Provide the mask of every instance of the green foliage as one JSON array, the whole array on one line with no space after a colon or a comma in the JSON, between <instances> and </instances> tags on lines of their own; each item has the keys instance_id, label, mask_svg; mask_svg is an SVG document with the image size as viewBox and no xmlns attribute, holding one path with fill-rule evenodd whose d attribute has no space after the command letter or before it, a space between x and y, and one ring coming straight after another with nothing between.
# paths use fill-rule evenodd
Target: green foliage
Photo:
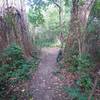
<instances>
[{"instance_id":1,"label":"green foliage","mask_svg":"<svg viewBox=\"0 0 100 100\"><path fill-rule=\"evenodd\" d=\"M87 25L87 31L88 33L92 33L92 34L89 34L90 36L94 34L96 35L99 32L99 28L100 28L100 20L94 16L91 16L89 17L88 25ZM88 35L88 34L87 35Z\"/></svg>"},{"instance_id":2,"label":"green foliage","mask_svg":"<svg viewBox=\"0 0 100 100\"><path fill-rule=\"evenodd\" d=\"M40 7L45 9L48 5L52 3L52 0L48 0L46 1L42 0L36 1L38 0L29 0L25 1L31 6L34 7L35 6Z\"/></svg>"},{"instance_id":3,"label":"green foliage","mask_svg":"<svg viewBox=\"0 0 100 100\"><path fill-rule=\"evenodd\" d=\"M12 20L13 18L11 14L9 12L8 14L4 16L4 18L7 24L11 26L12 26L13 21Z\"/></svg>"},{"instance_id":4,"label":"green foliage","mask_svg":"<svg viewBox=\"0 0 100 100\"><path fill-rule=\"evenodd\" d=\"M69 87L64 87L64 91L69 94L70 97L71 95L72 100L88 100L88 94L84 94L80 89L81 88L76 87L68 88ZM93 96L91 100L94 100Z\"/></svg>"},{"instance_id":5,"label":"green foliage","mask_svg":"<svg viewBox=\"0 0 100 100\"><path fill-rule=\"evenodd\" d=\"M51 7L47 7L49 8L45 11L47 12L44 12L45 26L49 28L50 29L51 29L59 25L59 16L57 8L53 8L55 7L53 5L51 9Z\"/></svg>"},{"instance_id":6,"label":"green foliage","mask_svg":"<svg viewBox=\"0 0 100 100\"><path fill-rule=\"evenodd\" d=\"M82 6L84 5L85 1L86 0L79 0L79 5Z\"/></svg>"},{"instance_id":7,"label":"green foliage","mask_svg":"<svg viewBox=\"0 0 100 100\"><path fill-rule=\"evenodd\" d=\"M86 93L87 92L91 89L92 85L92 79L89 74L88 76L87 74L85 75L85 74L81 76L79 80L77 80L76 84L77 82L77 86L78 85L81 87L83 87L83 89Z\"/></svg>"},{"instance_id":8,"label":"green foliage","mask_svg":"<svg viewBox=\"0 0 100 100\"><path fill-rule=\"evenodd\" d=\"M70 96L75 98L75 100L88 100L85 98L87 98L89 94L92 87L92 81L93 81L91 76L90 73L91 69L94 68L94 63L90 55L91 54L86 53L85 54L77 55L78 56L74 55L71 60L71 62L70 60L71 66L69 67L69 71L71 71L76 72L79 76L79 78L75 81L76 83L76 87L74 91L72 88L68 88L70 89L66 91L68 92Z\"/></svg>"},{"instance_id":9,"label":"green foliage","mask_svg":"<svg viewBox=\"0 0 100 100\"><path fill-rule=\"evenodd\" d=\"M28 78L30 70L31 67L32 69L35 68L35 64L31 62L26 60L24 57L23 51L20 46L19 46L16 44L11 44L13 45L9 45L0 56L0 93L1 97L4 97L3 93L4 95L4 93L6 94L7 89L10 85L14 86L15 85L19 82L24 80Z\"/></svg>"},{"instance_id":10,"label":"green foliage","mask_svg":"<svg viewBox=\"0 0 100 100\"><path fill-rule=\"evenodd\" d=\"M75 73L75 71L80 75L80 79L76 81L78 82L77 83L78 85L83 87L85 91L86 90L89 90L91 88L92 84L92 80L89 74L88 74L91 68L93 68L94 64L92 60L90 55L88 54L81 54L83 55L73 56L72 64L71 62L71 67L69 69L70 71L74 71Z\"/></svg>"},{"instance_id":11,"label":"green foliage","mask_svg":"<svg viewBox=\"0 0 100 100\"><path fill-rule=\"evenodd\" d=\"M12 30L13 28L13 30L16 34L16 24L15 20L17 20L16 17L17 16L14 16L13 12L7 12L5 16L4 15L4 19L7 25L8 28L9 26L9 30Z\"/></svg>"},{"instance_id":12,"label":"green foliage","mask_svg":"<svg viewBox=\"0 0 100 100\"><path fill-rule=\"evenodd\" d=\"M72 0L63 0L65 1L65 5L66 7L69 6L69 8L72 4Z\"/></svg>"},{"instance_id":13,"label":"green foliage","mask_svg":"<svg viewBox=\"0 0 100 100\"><path fill-rule=\"evenodd\" d=\"M94 22L93 21L88 25L87 30L90 34L91 33L96 31L95 28ZM92 18L91 17L91 19L92 19Z\"/></svg>"},{"instance_id":14,"label":"green foliage","mask_svg":"<svg viewBox=\"0 0 100 100\"><path fill-rule=\"evenodd\" d=\"M83 54L81 55L77 55L79 56L74 55L72 58L70 64L71 62L71 65L70 70L80 72L82 71L83 72L87 71L89 68L93 68L94 64L92 60L90 55L88 54Z\"/></svg>"},{"instance_id":15,"label":"green foliage","mask_svg":"<svg viewBox=\"0 0 100 100\"><path fill-rule=\"evenodd\" d=\"M85 71L83 70L88 69L92 67L93 67L93 63L90 55L88 54L81 54L83 55L79 55L77 61L78 59L78 65L77 69L80 71Z\"/></svg>"},{"instance_id":16,"label":"green foliage","mask_svg":"<svg viewBox=\"0 0 100 100\"><path fill-rule=\"evenodd\" d=\"M48 1L49 5L48 4L47 9L43 9L42 7L37 6L36 2L38 1L34 2L33 0L30 1L32 1L31 4L33 1L33 8L31 9L30 10L28 14L28 17L30 22L33 26L34 27L36 28L33 30L30 28L31 35L32 33L34 37L35 35L36 37L36 41L35 41L37 45L42 47L44 46L48 47L49 46L59 46L60 43L58 41L59 36L62 31L65 36L69 31L69 27L70 13L71 8L70 6L66 8L65 7L64 3L66 2L64 1L62 1L62 9L63 13L62 20L62 26L59 26L59 10L57 6L54 5L56 4L53 4L49 3L54 1L50 0L47 0L46 4ZM44 23L42 23L38 22L39 19L40 21ZM41 19L45 20L43 21L41 21ZM38 14L39 11L41 14ZM40 0L40 2L42 1L44 0ZM70 2L72 1L70 0L69 0ZM40 15L42 14L42 17ZM38 36L38 40L37 38Z\"/></svg>"},{"instance_id":17,"label":"green foliage","mask_svg":"<svg viewBox=\"0 0 100 100\"><path fill-rule=\"evenodd\" d=\"M80 89L78 88L70 88L64 87L65 92L68 92L70 96L75 97L77 97L78 94L80 94Z\"/></svg>"},{"instance_id":18,"label":"green foliage","mask_svg":"<svg viewBox=\"0 0 100 100\"><path fill-rule=\"evenodd\" d=\"M96 32L96 29L97 31L100 27L100 0L95 0L95 1L90 14L87 26L87 31L91 33L92 32Z\"/></svg>"},{"instance_id":19,"label":"green foliage","mask_svg":"<svg viewBox=\"0 0 100 100\"><path fill-rule=\"evenodd\" d=\"M47 39L43 40L45 39L39 39L35 41L35 44L40 47L49 47L55 42L53 40Z\"/></svg>"},{"instance_id":20,"label":"green foliage","mask_svg":"<svg viewBox=\"0 0 100 100\"><path fill-rule=\"evenodd\" d=\"M43 24L44 22L43 13L42 15L41 10L42 9L38 8L31 9L33 8L29 9L28 18L29 18L29 22L34 26L38 26L39 24Z\"/></svg>"},{"instance_id":21,"label":"green foliage","mask_svg":"<svg viewBox=\"0 0 100 100\"><path fill-rule=\"evenodd\" d=\"M50 38L49 36L48 40L45 36L45 38L43 37L40 38L35 40L35 44L40 47L60 47L61 45L60 41L56 40L58 39Z\"/></svg>"},{"instance_id":22,"label":"green foliage","mask_svg":"<svg viewBox=\"0 0 100 100\"><path fill-rule=\"evenodd\" d=\"M97 15L94 16L97 16L99 19L100 15L100 0L95 0L94 7L93 5L92 11L92 15L93 13Z\"/></svg>"}]
</instances>

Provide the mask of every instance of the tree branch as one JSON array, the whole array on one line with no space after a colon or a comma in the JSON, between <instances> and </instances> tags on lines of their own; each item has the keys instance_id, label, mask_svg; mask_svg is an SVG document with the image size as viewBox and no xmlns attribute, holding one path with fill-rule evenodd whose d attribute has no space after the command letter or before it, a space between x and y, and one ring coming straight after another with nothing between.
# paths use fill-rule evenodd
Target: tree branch
<instances>
[{"instance_id":1,"label":"tree branch","mask_svg":"<svg viewBox=\"0 0 100 100\"><path fill-rule=\"evenodd\" d=\"M98 79L96 77L94 84L94 85L90 94L88 98L88 100L92 100L91 99L93 95L97 85Z\"/></svg>"},{"instance_id":2,"label":"tree branch","mask_svg":"<svg viewBox=\"0 0 100 100\"><path fill-rule=\"evenodd\" d=\"M95 1L96 0L92 0L90 4L87 8L87 9L91 9L92 6L90 5L93 5Z\"/></svg>"},{"instance_id":3,"label":"tree branch","mask_svg":"<svg viewBox=\"0 0 100 100\"><path fill-rule=\"evenodd\" d=\"M54 0L52 0L53 2L59 9L61 12L61 6Z\"/></svg>"}]
</instances>

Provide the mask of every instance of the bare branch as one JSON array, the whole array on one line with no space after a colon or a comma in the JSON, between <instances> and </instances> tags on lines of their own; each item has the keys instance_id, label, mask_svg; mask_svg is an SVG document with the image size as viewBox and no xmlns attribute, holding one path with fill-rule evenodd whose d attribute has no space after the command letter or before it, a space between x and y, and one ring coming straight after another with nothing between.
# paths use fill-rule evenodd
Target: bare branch
<instances>
[{"instance_id":1,"label":"bare branch","mask_svg":"<svg viewBox=\"0 0 100 100\"><path fill-rule=\"evenodd\" d=\"M60 10L61 12L61 6L54 0L52 0L53 2Z\"/></svg>"},{"instance_id":2,"label":"bare branch","mask_svg":"<svg viewBox=\"0 0 100 100\"><path fill-rule=\"evenodd\" d=\"M98 78L96 77L94 84L94 85L88 98L88 100L92 100L91 99L94 93L98 82Z\"/></svg>"}]
</instances>

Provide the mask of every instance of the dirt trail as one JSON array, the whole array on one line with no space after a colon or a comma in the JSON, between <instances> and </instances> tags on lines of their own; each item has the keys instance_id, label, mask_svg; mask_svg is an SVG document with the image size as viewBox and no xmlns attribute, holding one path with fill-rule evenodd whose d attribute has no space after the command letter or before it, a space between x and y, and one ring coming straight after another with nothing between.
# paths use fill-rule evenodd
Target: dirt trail
<instances>
[{"instance_id":1,"label":"dirt trail","mask_svg":"<svg viewBox=\"0 0 100 100\"><path fill-rule=\"evenodd\" d=\"M58 77L53 74L53 73L57 67L56 60L57 55L59 50L58 48L43 48L42 51L41 61L39 65L39 67L33 78L31 86L30 86L32 90L31 89L32 96L33 94L33 99L31 100L66 100L68 99L64 99L66 98L61 95L63 95L60 88L62 88L63 83L62 83Z\"/></svg>"}]
</instances>

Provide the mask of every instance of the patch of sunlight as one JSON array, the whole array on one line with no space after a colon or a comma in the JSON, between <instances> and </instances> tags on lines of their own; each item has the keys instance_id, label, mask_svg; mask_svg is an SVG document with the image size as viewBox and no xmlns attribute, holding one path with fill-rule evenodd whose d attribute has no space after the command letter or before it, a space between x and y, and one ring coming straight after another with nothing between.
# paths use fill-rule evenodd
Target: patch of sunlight
<instances>
[{"instance_id":1,"label":"patch of sunlight","mask_svg":"<svg viewBox=\"0 0 100 100\"><path fill-rule=\"evenodd\" d=\"M29 100L34 100L32 96Z\"/></svg>"},{"instance_id":2,"label":"patch of sunlight","mask_svg":"<svg viewBox=\"0 0 100 100\"><path fill-rule=\"evenodd\" d=\"M54 44L51 44L52 47L60 47L61 45L61 44L60 40L57 39Z\"/></svg>"}]
</instances>

